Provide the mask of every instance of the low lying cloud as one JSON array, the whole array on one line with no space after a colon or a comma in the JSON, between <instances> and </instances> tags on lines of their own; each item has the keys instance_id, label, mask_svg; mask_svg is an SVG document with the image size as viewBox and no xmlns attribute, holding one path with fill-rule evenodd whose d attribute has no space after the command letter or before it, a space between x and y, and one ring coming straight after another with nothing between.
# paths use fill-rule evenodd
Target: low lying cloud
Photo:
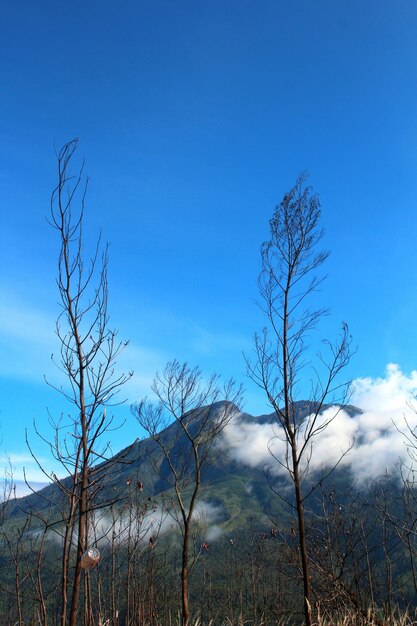
<instances>
[{"instance_id":1,"label":"low lying cloud","mask_svg":"<svg viewBox=\"0 0 417 626\"><path fill-rule=\"evenodd\" d=\"M200 500L197 504L195 509L194 518L195 521L201 524L212 524L219 521L222 517L224 512L222 506L213 503L209 501Z\"/></svg>"},{"instance_id":2,"label":"low lying cloud","mask_svg":"<svg viewBox=\"0 0 417 626\"><path fill-rule=\"evenodd\" d=\"M408 458L405 442L408 428L417 429L417 371L413 371L410 375L403 373L397 364L389 364L386 369L385 376L378 378L369 377L356 379L353 384L353 392L350 403L362 410L353 416L346 411L333 407L327 409L320 417L321 422L331 420L327 428L317 436L313 443L314 449L310 464L310 471L316 471L335 465L346 452L340 466L349 468L360 483L397 470L400 460ZM223 446L236 461L251 467L264 467L277 476L286 476L286 470L271 455L285 463L286 445L278 425L260 424L245 421L241 413L233 421L223 433Z\"/></svg>"},{"instance_id":3,"label":"low lying cloud","mask_svg":"<svg viewBox=\"0 0 417 626\"><path fill-rule=\"evenodd\" d=\"M206 533L205 534L205 539L210 543L214 543L223 537L224 533L224 531L221 527L216 524L214 524L208 528Z\"/></svg>"},{"instance_id":4,"label":"low lying cloud","mask_svg":"<svg viewBox=\"0 0 417 626\"><path fill-rule=\"evenodd\" d=\"M417 428L417 371L413 371L408 375L404 374L397 364L389 364L386 369L385 377L377 378L362 378L355 381L352 402L362 409L362 413L354 417L356 444L346 460L354 472L360 479L364 480L368 477L374 478L396 469L401 459L408 459L406 444L407 433L409 428L413 430Z\"/></svg>"},{"instance_id":5,"label":"low lying cloud","mask_svg":"<svg viewBox=\"0 0 417 626\"><path fill-rule=\"evenodd\" d=\"M141 517L124 512L113 516L106 510L96 512L91 524L91 532L89 540L91 545L96 545L100 548L113 542L119 545L131 542L139 542L143 549L156 542L158 538L169 533L178 532L177 514L173 508L167 508L158 504L151 504L150 509ZM210 536L212 541L219 537L222 531L216 524L223 517L223 508L210 502L201 500L197 503L194 515L194 522L207 529L205 536Z\"/></svg>"},{"instance_id":6,"label":"low lying cloud","mask_svg":"<svg viewBox=\"0 0 417 626\"><path fill-rule=\"evenodd\" d=\"M156 542L156 538L164 534L175 527L174 521L160 505L155 505L152 510L146 513L141 517L124 512L113 516L106 511L96 511L95 518L91 524L91 535L89 539L90 543L101 547L109 544L113 542L117 545L125 544L132 540L135 544L138 540L140 544L147 546L150 539Z\"/></svg>"}]
</instances>

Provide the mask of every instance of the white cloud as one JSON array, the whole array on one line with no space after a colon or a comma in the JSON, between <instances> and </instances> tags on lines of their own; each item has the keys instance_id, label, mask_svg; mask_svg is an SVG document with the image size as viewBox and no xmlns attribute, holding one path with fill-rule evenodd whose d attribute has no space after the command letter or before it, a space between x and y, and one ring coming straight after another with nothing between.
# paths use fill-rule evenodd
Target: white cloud
<instances>
[{"instance_id":1,"label":"white cloud","mask_svg":"<svg viewBox=\"0 0 417 626\"><path fill-rule=\"evenodd\" d=\"M417 428L417 370L408 375L402 372L397 364L388 364L384 377L373 378L369 377L356 379L353 385L353 394L350 402L363 411L351 417L345 410L327 409L320 418L321 421L331 419L330 424L314 441L314 449L310 465L312 471L334 465L349 448L354 440L354 446L343 459L340 465L351 469L356 478L361 482L381 476L387 472L395 471L401 458L406 457L405 436L406 427L405 418L412 429ZM285 475L285 469L272 459L269 449L280 459L284 460L286 447L282 437L277 437L280 428L276 425L247 423L238 415L223 433L223 445L237 461L251 467L271 466L271 471L278 475Z\"/></svg>"},{"instance_id":2,"label":"white cloud","mask_svg":"<svg viewBox=\"0 0 417 626\"><path fill-rule=\"evenodd\" d=\"M356 379L353 384L353 391L352 402L356 404L365 411L373 411L382 409L385 413L394 411L398 411L399 408L404 408L407 403L417 391L417 371L412 371L408 376L402 372L398 365L390 363L386 368L386 373L385 377L375 378L368 377Z\"/></svg>"},{"instance_id":3,"label":"white cloud","mask_svg":"<svg viewBox=\"0 0 417 626\"><path fill-rule=\"evenodd\" d=\"M101 546L113 541L119 544L122 544L130 540L135 541L138 539L143 545L148 542L151 536L156 538L169 531L174 525L172 520L164 509L159 505L155 505L155 507L145 514L141 518L136 516L131 517L125 512L113 518L106 509L103 511L98 510L95 514L95 518L91 524L91 529L90 543Z\"/></svg>"},{"instance_id":4,"label":"white cloud","mask_svg":"<svg viewBox=\"0 0 417 626\"><path fill-rule=\"evenodd\" d=\"M275 439L275 434L278 429L270 424L265 424L249 423L242 420L242 413L235 415L231 421L223 431L223 448L228 451L235 460L250 467L268 466L271 465L272 461L269 451L270 444L272 444L274 453L280 456L285 455L285 445L279 439Z\"/></svg>"},{"instance_id":5,"label":"white cloud","mask_svg":"<svg viewBox=\"0 0 417 626\"><path fill-rule=\"evenodd\" d=\"M194 521L201 524L212 524L219 521L223 514L223 507L220 505L216 505L211 502L202 500L197 503L194 514Z\"/></svg>"},{"instance_id":6,"label":"white cloud","mask_svg":"<svg viewBox=\"0 0 417 626\"><path fill-rule=\"evenodd\" d=\"M90 525L94 529L91 533L90 544L96 544L100 547L113 540L120 544L130 540L134 541L138 539L143 548L147 548L150 537L158 538L165 534L178 531L177 516L174 509L170 509L157 504L151 504L149 509L142 518L135 516L131 519L128 513L124 512L115 518L110 515L107 510L95 512L95 521ZM214 523L222 517L223 508L206 501L201 500L197 503L194 516L194 522L204 525L210 525L208 534L214 539L214 535L219 538L221 531Z\"/></svg>"},{"instance_id":7,"label":"white cloud","mask_svg":"<svg viewBox=\"0 0 417 626\"><path fill-rule=\"evenodd\" d=\"M220 526L216 525L211 525L207 530L205 534L205 538L207 542L209 542L213 543L217 541L224 535L224 531Z\"/></svg>"},{"instance_id":8,"label":"white cloud","mask_svg":"<svg viewBox=\"0 0 417 626\"><path fill-rule=\"evenodd\" d=\"M397 364L389 364L386 369L386 375L382 378L365 378L357 379L354 383L355 390L352 398L352 402L363 409L363 413L354 418L356 427L355 436L357 443L346 461L361 480L377 477L395 469L400 459L406 457L405 434L407 429L405 418L412 429L417 428L417 403L415 399L417 392L417 371L413 371L408 375L402 372Z\"/></svg>"},{"instance_id":9,"label":"white cloud","mask_svg":"<svg viewBox=\"0 0 417 626\"><path fill-rule=\"evenodd\" d=\"M354 438L355 444L341 462L341 466L352 470L357 479L362 482L396 470L400 459L406 457L406 420L411 428L417 428L417 400L413 400L417 392L417 370L406 375L397 365L388 364L385 375L377 378L367 377L355 379L351 402L363 411L351 417L345 410L339 411L336 417L314 442L314 448L310 468L314 470L333 465L349 447ZM249 467L269 467L278 475L285 475L285 470L270 456L269 447L279 459L285 459L285 442L280 438L278 425L252 423L243 421L242 414L237 414L222 435L222 446L237 461ZM0 466L6 467L10 460L16 481L23 481L23 465L29 481L37 483L45 482L45 477L29 454L14 454L10 458L4 455L0 459ZM153 365L152 370L158 369L163 359L161 355L128 347L131 352L129 357L122 365L139 360L145 365ZM216 512L207 504L204 508L201 503L197 514L206 517L207 527L217 523ZM129 387L129 395L132 400L146 394L145 384L143 380L143 385ZM41 464L48 472L55 471L59 475L60 469L55 468L50 460L42 457ZM326 419L334 416L335 410L330 407L320 419Z\"/></svg>"}]
</instances>

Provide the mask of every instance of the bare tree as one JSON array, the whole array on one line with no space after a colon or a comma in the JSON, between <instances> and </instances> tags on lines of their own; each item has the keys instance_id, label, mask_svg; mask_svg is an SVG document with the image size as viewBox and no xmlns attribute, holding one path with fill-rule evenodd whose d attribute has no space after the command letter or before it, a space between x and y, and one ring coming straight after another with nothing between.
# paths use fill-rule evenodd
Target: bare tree
<instances>
[{"instance_id":1,"label":"bare tree","mask_svg":"<svg viewBox=\"0 0 417 626\"><path fill-rule=\"evenodd\" d=\"M108 443L101 440L113 425L113 418L106 409L120 403L116 395L132 374L116 374L115 367L117 358L126 343L118 340L116 331L109 328L107 269L108 265L108 248L101 245L101 235L97 240L91 255L85 262L83 231L85 203L88 180L84 179L83 166L73 175L71 166L78 143L77 138L64 145L57 155L58 181L51 198L50 223L57 232L60 248L59 253L57 283L61 309L56 325L56 331L60 344L59 360L52 358L65 377L65 382L56 388L71 407L69 415L64 414L57 420L49 417L55 432L52 440L38 433L49 446L53 455L63 468L64 477L51 476L41 467L53 481L61 494L61 498L53 497L53 503L58 512L58 519L44 519L43 523L62 536L61 590L62 598L60 624L65 626L69 617L69 626L76 626L82 579L81 557L87 548L89 533L89 517L95 508L107 504L98 500L103 480L122 459L112 460ZM73 564L72 592L70 592L70 570ZM85 624L89 626L92 618L90 609ZM49 495L44 497L50 509ZM88 608L90 599L86 596L85 601ZM84 586L89 596L89 584Z\"/></svg>"},{"instance_id":2,"label":"bare tree","mask_svg":"<svg viewBox=\"0 0 417 626\"><path fill-rule=\"evenodd\" d=\"M376 500L376 506L383 520L394 528L400 540L404 545L409 562L414 591L417 592L417 492L416 488L417 480L417 429L414 418L403 416L404 423L401 427L394 421L394 425L397 430L404 438L405 454L400 458L398 466L398 476L394 478L391 484L386 480L383 484L380 497ZM417 415L416 396L413 400L407 402L409 408Z\"/></svg>"},{"instance_id":3,"label":"bare tree","mask_svg":"<svg viewBox=\"0 0 417 626\"><path fill-rule=\"evenodd\" d=\"M261 250L261 270L258 282L261 298L261 305L269 324L254 340L255 360L247 360L248 375L266 394L269 403L275 412L280 428L276 435L284 439L286 446L285 457L276 459L287 471L293 484L295 500L294 508L297 516L303 587L305 619L307 626L311 626L311 585L307 550L304 507L306 498L311 494L313 488L304 489L311 459L314 441L336 416L338 408L329 416L323 417L322 413L326 405L345 401L347 386L338 384L338 375L349 362L351 341L347 326L343 324L340 339L334 344L324 341L329 353L328 358L319 353L314 364L308 355L310 334L328 311L308 307L307 301L317 290L323 279L315 274L328 257L328 253L318 250L323 233L319 225L320 203L318 198L306 184L306 176L302 174L277 207L270 221L270 239L263 243ZM300 411L296 404L300 390L310 393L307 410Z\"/></svg>"},{"instance_id":4,"label":"bare tree","mask_svg":"<svg viewBox=\"0 0 417 626\"><path fill-rule=\"evenodd\" d=\"M190 542L193 518L196 510L197 499L200 489L203 471L212 463L217 454L216 441L235 413L241 398L241 388L237 388L234 382L230 381L220 390L218 376L214 375L204 384L199 368L190 369L187 364L181 364L176 360L167 364L162 374L157 374L152 387L158 401L154 404L145 400L133 406L132 410L139 423L158 445L163 454L165 465L159 465L159 473L167 485L174 488L179 514L176 518L182 534L181 603L182 625L188 626L190 617L188 584L189 574L195 559L190 560ZM173 421L175 427L166 430Z\"/></svg>"}]
</instances>

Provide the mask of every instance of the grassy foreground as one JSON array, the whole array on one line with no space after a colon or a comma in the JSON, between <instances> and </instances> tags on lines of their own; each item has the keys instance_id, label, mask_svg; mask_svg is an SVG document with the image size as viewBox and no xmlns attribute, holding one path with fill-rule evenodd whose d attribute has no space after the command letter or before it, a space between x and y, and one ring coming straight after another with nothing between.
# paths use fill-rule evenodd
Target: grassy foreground
<instances>
[{"instance_id":1,"label":"grassy foreground","mask_svg":"<svg viewBox=\"0 0 417 626\"><path fill-rule=\"evenodd\" d=\"M337 619L333 619L326 617L317 616L316 620L313 622L313 626L417 626L417 610L412 613L408 612L403 613L389 619L372 616L371 610L367 616L349 613ZM233 622L228 619L221 626L302 626L300 623L290 622L284 619L271 623L260 621L255 623L251 620L240 620L237 622ZM201 622L199 620L190 623L190 626L203 626ZM213 620L206 625L209 626L217 626Z\"/></svg>"}]
</instances>

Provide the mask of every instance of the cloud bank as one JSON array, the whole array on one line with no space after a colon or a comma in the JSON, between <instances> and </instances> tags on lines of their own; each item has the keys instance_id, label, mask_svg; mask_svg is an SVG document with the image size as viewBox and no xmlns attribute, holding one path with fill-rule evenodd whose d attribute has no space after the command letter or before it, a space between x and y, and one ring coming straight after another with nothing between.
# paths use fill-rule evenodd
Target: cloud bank
<instances>
[{"instance_id":1,"label":"cloud bank","mask_svg":"<svg viewBox=\"0 0 417 626\"><path fill-rule=\"evenodd\" d=\"M119 545L138 541L142 549L148 548L150 539L155 542L164 535L168 533L177 533L179 529L177 521L178 513L172 508L155 503L151 505L149 510L141 517L124 512L112 518L107 509L96 511L91 527L89 541L90 545L98 545L100 549L113 541ZM194 523L200 525L205 537L213 541L217 540L223 532L215 523L220 521L224 513L223 508L208 501L200 500L196 506L193 518ZM50 535L53 540L60 541L60 534Z\"/></svg>"},{"instance_id":2,"label":"cloud bank","mask_svg":"<svg viewBox=\"0 0 417 626\"><path fill-rule=\"evenodd\" d=\"M407 458L406 441L407 424L412 429L417 429L417 370L408 375L402 372L398 365L388 364L384 377L376 378L367 377L356 379L353 384L353 393L350 402L362 411L352 417L347 411L330 408L323 413L320 420L335 418L314 442L314 451L311 459L310 470L316 471L335 465L344 453L349 450L341 462L341 466L350 469L358 482L363 483L371 479L375 479L389 472L397 471L400 460ZM248 423L239 414L223 433L223 446L236 461L251 467L267 467L274 475L285 476L287 471L272 458L271 451L279 459L285 460L286 445L281 436L277 425Z\"/></svg>"}]
</instances>

